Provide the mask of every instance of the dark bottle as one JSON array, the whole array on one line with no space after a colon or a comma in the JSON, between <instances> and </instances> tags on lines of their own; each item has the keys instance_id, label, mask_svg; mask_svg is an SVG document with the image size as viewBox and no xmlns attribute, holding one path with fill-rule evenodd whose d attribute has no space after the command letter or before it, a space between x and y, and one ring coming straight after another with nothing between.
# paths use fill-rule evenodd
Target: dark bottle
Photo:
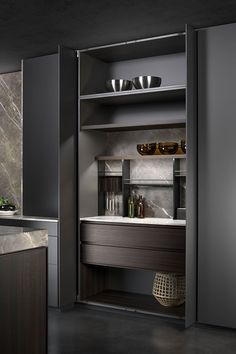
<instances>
[{"instance_id":1,"label":"dark bottle","mask_svg":"<svg viewBox=\"0 0 236 354\"><path fill-rule=\"evenodd\" d=\"M144 218L144 201L141 195L140 195L138 200L137 203L137 217L140 218Z\"/></svg>"},{"instance_id":2,"label":"dark bottle","mask_svg":"<svg viewBox=\"0 0 236 354\"><path fill-rule=\"evenodd\" d=\"M128 217L133 218L135 215L135 209L134 200L133 196L130 196L128 200Z\"/></svg>"}]
</instances>

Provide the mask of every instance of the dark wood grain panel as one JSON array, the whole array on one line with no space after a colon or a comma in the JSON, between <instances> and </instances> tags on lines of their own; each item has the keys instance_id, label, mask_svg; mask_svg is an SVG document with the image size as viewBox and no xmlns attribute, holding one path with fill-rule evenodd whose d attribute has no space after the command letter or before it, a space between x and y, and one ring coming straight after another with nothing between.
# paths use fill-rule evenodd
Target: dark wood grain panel
<instances>
[{"instance_id":1,"label":"dark wood grain panel","mask_svg":"<svg viewBox=\"0 0 236 354\"><path fill-rule=\"evenodd\" d=\"M116 247L82 244L82 262L88 264L93 264L118 267L144 269L144 270L163 271L184 273L185 263L185 253L183 252L160 251L152 250L145 250L130 248Z\"/></svg>"},{"instance_id":2,"label":"dark wood grain panel","mask_svg":"<svg viewBox=\"0 0 236 354\"><path fill-rule=\"evenodd\" d=\"M153 227L147 226L134 226L103 224L99 224L82 222L81 227L81 241L91 244L126 247L146 249L160 249L183 250L185 249L185 227L162 226L158 225Z\"/></svg>"},{"instance_id":3,"label":"dark wood grain panel","mask_svg":"<svg viewBox=\"0 0 236 354\"><path fill-rule=\"evenodd\" d=\"M0 297L0 313L1 353L8 354L47 354L47 248L39 248L0 256L0 282L1 286Z\"/></svg>"},{"instance_id":4,"label":"dark wood grain panel","mask_svg":"<svg viewBox=\"0 0 236 354\"><path fill-rule=\"evenodd\" d=\"M172 307L168 308L163 306L151 295L139 294L135 293L131 293L120 291L108 290L104 290L104 291L89 297L86 300L86 302L90 303L107 305L116 307L133 309L142 312L149 312L153 314L163 315L161 316L183 319L185 315L185 306L184 304L180 306L176 307Z\"/></svg>"},{"instance_id":5,"label":"dark wood grain panel","mask_svg":"<svg viewBox=\"0 0 236 354\"><path fill-rule=\"evenodd\" d=\"M106 286L106 273L104 268L103 267L99 267L88 265L80 264L80 275L79 282L80 286L79 293L79 299L82 300L88 297L103 291Z\"/></svg>"}]
</instances>

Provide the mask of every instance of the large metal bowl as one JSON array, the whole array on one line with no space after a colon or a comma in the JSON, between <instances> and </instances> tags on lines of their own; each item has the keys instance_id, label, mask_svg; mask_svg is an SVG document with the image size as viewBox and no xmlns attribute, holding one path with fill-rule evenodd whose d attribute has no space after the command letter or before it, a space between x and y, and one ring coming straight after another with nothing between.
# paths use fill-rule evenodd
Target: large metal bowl
<instances>
[{"instance_id":1,"label":"large metal bowl","mask_svg":"<svg viewBox=\"0 0 236 354\"><path fill-rule=\"evenodd\" d=\"M128 80L120 79L111 79L106 81L106 89L111 92L116 92L130 90L132 89L132 81Z\"/></svg>"},{"instance_id":2,"label":"large metal bowl","mask_svg":"<svg viewBox=\"0 0 236 354\"><path fill-rule=\"evenodd\" d=\"M144 89L158 87L161 85L161 79L160 77L152 76L139 76L132 79L134 80L132 80L134 87L137 89Z\"/></svg>"}]
</instances>

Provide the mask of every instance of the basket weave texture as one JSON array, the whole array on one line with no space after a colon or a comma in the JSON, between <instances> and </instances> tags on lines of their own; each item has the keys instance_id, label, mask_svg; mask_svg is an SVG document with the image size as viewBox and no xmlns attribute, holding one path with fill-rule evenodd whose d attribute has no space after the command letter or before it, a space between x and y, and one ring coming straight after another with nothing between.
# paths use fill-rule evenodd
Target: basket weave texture
<instances>
[{"instance_id":1,"label":"basket weave texture","mask_svg":"<svg viewBox=\"0 0 236 354\"><path fill-rule=\"evenodd\" d=\"M153 289L152 293L158 302L162 305L168 307L172 307L182 305L185 301L185 276L173 273L157 272L155 276L153 285Z\"/></svg>"}]
</instances>

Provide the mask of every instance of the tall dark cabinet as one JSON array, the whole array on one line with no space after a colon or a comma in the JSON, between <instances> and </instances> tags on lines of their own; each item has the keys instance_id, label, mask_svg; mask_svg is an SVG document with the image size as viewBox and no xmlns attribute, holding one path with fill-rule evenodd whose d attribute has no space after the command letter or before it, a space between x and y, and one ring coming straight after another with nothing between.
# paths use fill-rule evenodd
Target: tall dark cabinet
<instances>
[{"instance_id":1,"label":"tall dark cabinet","mask_svg":"<svg viewBox=\"0 0 236 354\"><path fill-rule=\"evenodd\" d=\"M235 305L236 291L235 281L236 267L235 257L236 243L235 233L236 229L236 191L235 186L236 176L235 153L235 142L236 116L235 93L236 72L235 68L236 56L235 38L236 34L236 24L207 28L198 32L198 95L199 99L198 112L199 125L198 130L198 152L199 182L198 186L199 196L198 216L199 214L198 231L198 322L236 328L236 309Z\"/></svg>"},{"instance_id":2,"label":"tall dark cabinet","mask_svg":"<svg viewBox=\"0 0 236 354\"><path fill-rule=\"evenodd\" d=\"M35 221L30 221L38 224L38 227L43 226L44 221L49 222L49 305L62 308L74 304L76 297L76 170L77 130L77 60L75 50L59 47L58 53L40 57L23 60L23 215L34 217ZM30 220L20 221L28 225Z\"/></svg>"}]
</instances>

